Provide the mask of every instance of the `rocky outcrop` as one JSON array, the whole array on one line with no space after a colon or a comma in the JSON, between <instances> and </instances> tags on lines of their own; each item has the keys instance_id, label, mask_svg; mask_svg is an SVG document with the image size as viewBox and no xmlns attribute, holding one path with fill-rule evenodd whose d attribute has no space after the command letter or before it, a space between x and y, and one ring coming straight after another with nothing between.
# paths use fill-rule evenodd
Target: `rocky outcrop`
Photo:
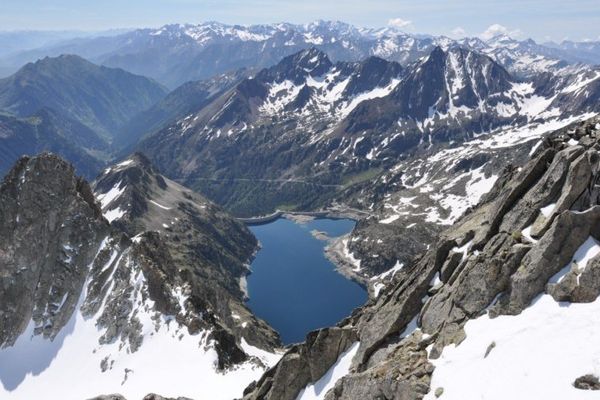
<instances>
[{"instance_id":1,"label":"rocky outcrop","mask_svg":"<svg viewBox=\"0 0 600 400\"><path fill-rule=\"evenodd\" d=\"M259 382L255 383L246 390L244 399L251 400L265 399L272 400L294 400L302 389L308 384L321 378L336 361L340 355L348 349L356 340L355 330L336 327L312 332L308 334L306 342L292 347L278 364L264 375Z\"/></svg>"},{"instance_id":2,"label":"rocky outcrop","mask_svg":"<svg viewBox=\"0 0 600 400\"><path fill-rule=\"evenodd\" d=\"M578 378L574 381L573 386L578 389L585 390L600 390L600 381L598 377L592 374L588 374Z\"/></svg>"},{"instance_id":3,"label":"rocky outcrop","mask_svg":"<svg viewBox=\"0 0 600 400\"><path fill-rule=\"evenodd\" d=\"M539 293L543 292L549 279L570 263L571 259L579 247L591 236L600 238L598 227L600 223L600 205L583 212L566 211L556 217L551 227L541 239L531 249L523 259L522 266L510 278L510 283L506 292L492 308L491 313L495 315L500 314L519 314Z\"/></svg>"},{"instance_id":4,"label":"rocky outcrop","mask_svg":"<svg viewBox=\"0 0 600 400\"><path fill-rule=\"evenodd\" d=\"M95 202L89 185L83 180L75 176L72 166L54 155L44 154L34 158L22 157L5 178L0 188L0 295L0 346L10 346L29 324L33 324L35 333L52 339L67 322L77 305L87 274L87 269L94 257L102 238L108 231L108 226Z\"/></svg>"},{"instance_id":5,"label":"rocky outcrop","mask_svg":"<svg viewBox=\"0 0 600 400\"><path fill-rule=\"evenodd\" d=\"M582 271L575 263L571 268L558 283L552 283L548 284L547 289L548 293L551 294L556 301L563 301L579 303L594 302L600 294L600 257L597 256L588 261L587 266Z\"/></svg>"},{"instance_id":6,"label":"rocky outcrop","mask_svg":"<svg viewBox=\"0 0 600 400\"><path fill-rule=\"evenodd\" d=\"M137 153L125 160L105 170L94 183L94 190L101 203L104 214L111 217L113 226L135 240L130 251L130 256L143 272L148 282L149 295L155 303L155 308L163 314L179 316L193 333L204 327L212 329L209 340L214 339L219 357L218 366L224 369L247 359L240 345L242 335L252 345L269 350L280 345L278 336L267 324L253 316L244 304L245 294L239 282L250 272L246 264L258 246L256 239L244 225L232 218L218 206L199 195L159 174L144 155ZM189 311L183 310L174 293L181 289L181 295L186 297ZM124 290L129 286L127 279L131 266L124 265L116 270L123 270ZM123 296L115 291L115 308L120 310L128 308L121 303ZM113 274L113 278L119 278L120 274Z\"/></svg>"},{"instance_id":7,"label":"rocky outcrop","mask_svg":"<svg viewBox=\"0 0 600 400\"><path fill-rule=\"evenodd\" d=\"M481 204L440 235L438 243L412 263L397 270L390 285L383 289L378 297L356 311L336 328L354 332L360 344L348 374L335 383L335 387L326 394L325 399L420 399L434 388L429 387L433 366L430 361L439 357L445 347L451 344L459 345L467 337L464 328L466 322L487 313L490 317L519 314L541 294L551 294L557 301L592 302L600 295L599 274L600 256L593 257L584 265L577 265L576 254L583 245L600 240L600 206L597 184L599 178L600 120L593 119L567 127L548 136L534 153L530 162L519 168L508 166L502 173L491 192L483 198ZM273 399L273 389L285 384L287 388L295 388L292 398L303 388L288 384L293 376L314 382L321 376L314 376L306 363L300 361L297 349L301 347L306 354L314 344L308 341L285 354L279 364L270 371L256 384L248 388L245 399ZM584 389L594 387L595 383L583 376L573 384ZM329 354L320 358L325 367L333 365ZM484 353L494 355L493 342ZM436 388L435 396L443 396L443 388Z\"/></svg>"},{"instance_id":8,"label":"rocky outcrop","mask_svg":"<svg viewBox=\"0 0 600 400\"><path fill-rule=\"evenodd\" d=\"M135 359L162 350L143 346L171 346L179 352L186 345L199 363L205 362L204 368L217 369L214 373L235 373L238 369L263 371L271 361L269 357L280 344L278 334L263 321L256 318L244 304L245 296L241 281L249 271L246 264L257 247L256 240L247 228L211 202L158 174L141 154L106 170L95 185L96 195L84 180L75 176L72 166L55 155L43 154L34 158L23 157L6 177L0 188L0 348L15 347L20 352L24 334L31 335L42 350L52 347L54 359L64 356L62 350L65 346L98 363L96 368L85 365L88 374L98 373L112 385L117 379L126 395L132 387L124 385L128 379L149 372ZM21 378L28 372L29 364L25 361ZM72 344L63 342L65 336L73 336ZM99 399L120 399L117 394ZM22 380L15 382L15 390L21 386ZM163 399L156 395L150 399Z\"/></svg>"},{"instance_id":9,"label":"rocky outcrop","mask_svg":"<svg viewBox=\"0 0 600 400\"><path fill-rule=\"evenodd\" d=\"M169 398L164 397L156 394L149 394L145 396L142 400L192 400L190 399L185 397ZM128 400L122 396L118 394L113 394L109 395L105 395L99 396L88 400ZM129 399L132 400L134 399Z\"/></svg>"}]
</instances>

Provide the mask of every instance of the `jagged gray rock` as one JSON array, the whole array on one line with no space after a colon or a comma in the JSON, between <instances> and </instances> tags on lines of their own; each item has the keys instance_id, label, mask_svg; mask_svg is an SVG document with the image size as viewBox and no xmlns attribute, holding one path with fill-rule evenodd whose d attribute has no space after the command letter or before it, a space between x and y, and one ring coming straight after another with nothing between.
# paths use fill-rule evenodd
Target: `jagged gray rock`
<instances>
[{"instance_id":1,"label":"jagged gray rock","mask_svg":"<svg viewBox=\"0 0 600 400\"><path fill-rule=\"evenodd\" d=\"M216 366L223 371L246 361L253 362L258 369L266 367L260 358L246 354L242 346L242 338L251 345L268 351L280 346L278 334L263 321L253 316L244 304L245 294L239 282L249 272L246 264L258 245L249 230L217 206L183 187L162 177L139 155L106 171L102 176L109 188L96 199L90 187L83 179L76 177L72 166L55 155L43 154L34 158L23 157L6 177L0 189L0 347L11 346L27 328L52 340L80 310L84 318L93 322L98 330L97 343L90 337L94 355L106 345L116 345L117 350L99 358L98 372L108 373L129 354L137 352L147 339L164 326L173 327L172 340L181 340L185 334L193 335L200 351L214 349L217 355ZM123 209L121 224L109 223L107 217L114 221L107 206L115 202ZM118 371L125 371L125 378L134 371L121 365ZM113 189L108 203L102 195ZM120 191L119 182L129 187Z\"/></svg>"},{"instance_id":2,"label":"jagged gray rock","mask_svg":"<svg viewBox=\"0 0 600 400\"><path fill-rule=\"evenodd\" d=\"M192 333L204 328L212 330L208 339L214 339L219 358L218 366L223 369L248 359L240 345L242 335L250 345L270 350L280 345L278 334L264 322L255 317L244 304L245 296L239 281L249 273L247 265L258 245L256 239L242 223L235 220L214 203L158 173L147 158L142 153L135 153L125 160L106 169L94 183L94 189L102 203L103 213L119 212L120 217L112 220L112 225L130 237L136 237L136 243L127 242L125 247L130 249L130 255L140 267L148 281L150 296L155 303L156 310L167 315L177 315ZM107 302L108 310L100 322L108 328L105 339L108 343L116 337L128 338L135 348L137 344L137 322L117 317L129 315L132 305L128 295L132 289L128 279L131 268L124 257L112 277L118 282ZM185 288L188 294L189 309L200 312L184 312L173 295L174 288ZM102 287L104 278L100 275L94 284ZM107 194L121 193L114 198Z\"/></svg>"},{"instance_id":3,"label":"jagged gray rock","mask_svg":"<svg viewBox=\"0 0 600 400\"><path fill-rule=\"evenodd\" d=\"M587 390L600 390L600 380L596 375L588 374L583 376L579 377L574 381L573 386L578 389Z\"/></svg>"},{"instance_id":4,"label":"jagged gray rock","mask_svg":"<svg viewBox=\"0 0 600 400\"><path fill-rule=\"evenodd\" d=\"M348 375L337 381L334 388L326 394L326 399L420 399L431 390L443 398L443 388L429 388L433 367L428 360L438 357L447 345L461 343L466 337L463 327L467 321L488 313L490 317L519 314L540 294L549 293L558 301L587 302L595 300L600 292L600 256L594 257L584 269L568 265L578 248L590 237L600 241L600 206L597 184L599 179L600 161L596 149L600 148L600 120L592 119L557 131L546 138L529 162L520 169L509 165L480 205L469 212L455 225L441 234L437 244L411 264L396 272L392 282L382 293L337 326L356 331L360 344ZM271 375L248 389L245 399L265 399L271 393L269 389L288 381L294 373L308 374L307 365L299 364L301 370ZM556 203L554 212L541 221L541 208ZM562 280L548 284L550 278L566 268ZM580 378L576 384L582 387L595 386L589 379ZM536 223L540 226L537 239L532 230ZM483 356L493 352L494 345L490 345ZM281 361L289 359L290 352ZM308 342L298 346L311 346Z\"/></svg>"},{"instance_id":5,"label":"jagged gray rock","mask_svg":"<svg viewBox=\"0 0 600 400\"><path fill-rule=\"evenodd\" d=\"M78 302L87 274L87 267L92 261L101 239L108 231L108 224L102 218L89 186L84 180L76 177L72 166L54 155L46 153L34 158L22 157L5 178L0 188L0 295L0 347L11 345L32 320L35 325L35 332L52 339L68 321Z\"/></svg>"},{"instance_id":6,"label":"jagged gray rock","mask_svg":"<svg viewBox=\"0 0 600 400\"><path fill-rule=\"evenodd\" d=\"M305 343L293 346L280 361L277 365L272 368L256 383L245 391L244 400L256 400L260 399L271 400L294 400L302 389L309 383L313 383L320 379L336 361L340 355L344 352L357 340L356 333L353 329L334 327L309 333Z\"/></svg>"},{"instance_id":7,"label":"jagged gray rock","mask_svg":"<svg viewBox=\"0 0 600 400\"><path fill-rule=\"evenodd\" d=\"M490 311L491 315L506 314L518 314L531 303L534 298L543 291L549 279L567 265L575 252L587 239L591 235L600 239L600 206L596 206L585 212L579 212L566 211L556 217L550 228L539 241L531 249L524 258L522 264L510 278L510 282L507 293L500 298Z\"/></svg>"}]
</instances>

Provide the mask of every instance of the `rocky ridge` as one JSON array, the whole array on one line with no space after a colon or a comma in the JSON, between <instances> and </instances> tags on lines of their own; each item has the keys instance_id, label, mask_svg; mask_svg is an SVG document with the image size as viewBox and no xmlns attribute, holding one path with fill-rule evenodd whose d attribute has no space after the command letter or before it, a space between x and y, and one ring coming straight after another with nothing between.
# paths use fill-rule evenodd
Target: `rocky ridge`
<instances>
[{"instance_id":1,"label":"rocky ridge","mask_svg":"<svg viewBox=\"0 0 600 400\"><path fill-rule=\"evenodd\" d=\"M11 346L31 322L36 333L52 339L64 326L75 309L87 275L86 267L91 263L102 239L109 231L108 224L103 218L87 182L75 176L71 165L54 156L21 158L5 178L0 189L0 218L3 227L0 233L0 259L2 283L2 321L0 333L0 346Z\"/></svg>"},{"instance_id":2,"label":"rocky ridge","mask_svg":"<svg viewBox=\"0 0 600 400\"><path fill-rule=\"evenodd\" d=\"M548 125L548 129L597 112L598 71L590 67L559 70L542 79L541 75L525 79L513 75L490 57L461 47L435 47L429 55L403 68L399 64L372 57L358 63L332 62L326 54L314 48L297 53L243 81L211 103L142 141L138 146L168 176L201 192L239 216L264 215L277 209L310 210L331 206L340 193L382 177L400 163L417 162L434 151L457 146L484 136L501 136L509 131L528 131L535 125Z\"/></svg>"},{"instance_id":3,"label":"rocky ridge","mask_svg":"<svg viewBox=\"0 0 600 400\"><path fill-rule=\"evenodd\" d=\"M500 34L487 40L476 38L453 39L442 36L426 36L409 34L393 27L377 28L356 27L339 21L316 21L304 25L285 23L245 26L208 22L200 24L172 24L150 29L139 29L113 36L95 37L61 41L52 45L15 53L0 59L0 65L6 69L20 66L27 62L46 56L56 56L60 54L77 54L101 64L120 68L151 77L172 88L191 80L204 79L242 67L267 67L280 59L310 46L315 46L331 55L334 60L360 60L372 55L401 63L408 64L426 55L436 46L447 48L458 44L488 54L512 72L526 73L578 63L598 64L600 60L598 42L549 44L539 44L530 39L518 40Z\"/></svg>"},{"instance_id":4,"label":"rocky ridge","mask_svg":"<svg viewBox=\"0 0 600 400\"><path fill-rule=\"evenodd\" d=\"M142 154L136 153L125 160L105 170L94 183L94 190L105 215L112 225L135 240L137 246L147 245L141 253L162 271L156 276L156 285L169 285L181 288L195 309L202 310L202 318L219 327L213 334L220 335L223 342L235 343L243 335L249 343L267 349L278 347L278 337L266 324L255 318L243 304L245 293L241 282L249 272L247 265L258 245L255 238L243 224L232 219L219 207L188 189L160 175ZM224 360L220 367L230 366L231 362ZM190 321L196 328L200 321Z\"/></svg>"},{"instance_id":5,"label":"rocky ridge","mask_svg":"<svg viewBox=\"0 0 600 400\"><path fill-rule=\"evenodd\" d=\"M187 379L175 363L187 363L201 369L206 384L217 385L220 396L236 388L231 382L248 380L278 359L279 337L267 324L253 316L244 304L245 294L240 283L248 272L246 264L257 247L256 240L246 228L209 201L158 174L144 156L136 155L106 170L94 184L95 195L84 180L76 177L72 166L54 155L43 154L36 157L23 157L7 176L0 189L3 249L0 253L3 305L0 311L2 321L0 359L4 365L19 365L9 372L0 367L1 392L26 396L36 391L36 384L47 385L49 395L60 381L72 375L74 365L94 380L90 383L78 382L71 384L71 391L80 395L97 393L113 388L133 397L148 393L148 381L164 393L178 391L168 384L179 380L191 386L177 389L193 394L194 379ZM33 345L40 351L40 362L32 363L12 360ZM153 378L155 361L177 374L164 380ZM86 362L72 362L83 356Z\"/></svg>"},{"instance_id":6,"label":"rocky ridge","mask_svg":"<svg viewBox=\"0 0 600 400\"><path fill-rule=\"evenodd\" d=\"M307 385L317 382L355 342L359 344L346 375L327 386L328 391L319 395L326 399L384 398L393 399L421 399L425 397L456 398L460 393L451 394L442 387L429 387L441 367L435 364L451 344L458 349L472 339L465 332L465 324L485 318L515 318L526 310L535 310L537 297L549 296L555 301L573 303L594 302L600 293L600 284L595 275L595 267L600 256L599 203L597 184L599 178L600 120L594 118L556 131L539 145L528 162L521 167L507 166L481 203L440 236L437 243L414 262L396 270L392 275L392 283L381 290L381 294L337 326L310 334L305 342L288 351L277 365L247 389L244 399L294 399ZM566 382L564 390L575 396L576 387ZM491 344L485 355L507 350L495 350ZM576 376L566 378L575 381Z\"/></svg>"}]
</instances>

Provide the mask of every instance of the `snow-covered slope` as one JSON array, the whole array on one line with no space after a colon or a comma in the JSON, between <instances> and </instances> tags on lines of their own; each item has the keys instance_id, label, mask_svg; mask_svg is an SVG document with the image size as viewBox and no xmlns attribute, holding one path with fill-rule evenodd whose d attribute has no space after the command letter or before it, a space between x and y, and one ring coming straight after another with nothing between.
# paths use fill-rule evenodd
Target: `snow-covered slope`
<instances>
[{"instance_id":1,"label":"snow-covered slope","mask_svg":"<svg viewBox=\"0 0 600 400\"><path fill-rule=\"evenodd\" d=\"M240 395L244 385L259 377L266 367L277 361L279 355L250 346L242 338L242 347L245 352L258 358L249 360L227 371L219 372L219 357L207 328L191 334L188 328L177 320L186 313L186 307L191 307L183 290L177 288L173 294L180 302L181 310L174 316L157 311L155 302L148 297L149 283L142 268L131 254L136 252L135 246L122 252L108 238L101 246L98 259L104 259L103 253L109 255L107 264L97 263L90 268L92 277L101 272L110 273L105 296L95 297L91 292L95 284L91 279L86 284L77 308L66 325L52 341L33 334L33 326L24 331L14 345L0 351L0 375L3 385L0 392L3 399L27 400L39 397L41 387L46 397L77 400L89 398L102 393L119 393L130 399L139 399L151 392L173 397L184 396L196 399L207 398L229 400ZM121 335L113 336L115 328L111 319L126 317ZM129 285L123 286L112 279L114 274L129 275L123 277Z\"/></svg>"},{"instance_id":2,"label":"snow-covered slope","mask_svg":"<svg viewBox=\"0 0 600 400\"><path fill-rule=\"evenodd\" d=\"M435 370L432 376L431 390L426 399L436 399L436 388L443 388L443 399L463 399L470 393L490 400L511 398L580 399L592 399L598 396L592 391L578 390L573 384L576 379L589 374L599 376L600 372L598 345L600 300L585 304L558 303L549 295L541 295L533 304L517 316L504 316L492 319L486 315L465 324L466 339L458 346L451 345L445 349L439 359L434 361Z\"/></svg>"},{"instance_id":3,"label":"snow-covered slope","mask_svg":"<svg viewBox=\"0 0 600 400\"><path fill-rule=\"evenodd\" d=\"M242 389L279 358L277 334L262 321L256 319L244 305L244 292L239 283L248 272L245 264L256 248L256 241L248 230L210 202L159 175L142 155L135 155L106 170L96 183L97 204L87 183L74 177L72 166L52 155L45 154L32 158L23 158L9 174L0 188L1 216L8 226L0 234L3 249L10 249L2 253L3 291L0 361L0 398L12 400L39 398L41 388L47 397L78 400L106 393L120 393L131 399L141 398L149 392L196 398L230 399L241 395ZM31 242L25 232L35 235L38 239Z\"/></svg>"}]
</instances>

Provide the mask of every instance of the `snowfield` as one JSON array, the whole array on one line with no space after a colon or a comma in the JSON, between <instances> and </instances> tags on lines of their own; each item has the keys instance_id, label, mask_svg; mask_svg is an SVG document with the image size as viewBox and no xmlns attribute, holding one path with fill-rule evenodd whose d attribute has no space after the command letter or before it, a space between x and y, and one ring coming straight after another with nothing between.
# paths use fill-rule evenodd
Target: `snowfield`
<instances>
[{"instance_id":1,"label":"snowfield","mask_svg":"<svg viewBox=\"0 0 600 400\"><path fill-rule=\"evenodd\" d=\"M106 329L96 326L108 302L105 297L98 312L93 317L84 317L80 310L86 295L84 290L76 310L67 324L53 341L33 335L34 324L30 323L28 328L19 338L14 346L0 350L0 400L26 400L39 399L42 393L47 399L79 400L91 398L101 394L120 393L128 399L140 399L149 393L157 393L169 397L185 396L195 399L217 399L228 400L241 397L244 388L263 374L265 370L254 363L248 362L226 372L216 371L217 353L207 340L208 332L190 335L186 327L179 325L172 316L160 315L154 311L154 304L147 296L147 283L142 270L130 262L130 282L134 288L132 295L134 307L130 314L137 316L142 325L143 342L137 351L132 351L131 342L118 339L108 344L98 344ZM282 354L273 354L254 347L242 340L242 346L245 352L260 359L268 367L273 366ZM114 250L103 271L110 267L118 254ZM174 290L182 305L185 299L180 287ZM109 280L109 294L113 289L112 270ZM127 257L127 250L120 257Z\"/></svg>"},{"instance_id":2,"label":"snowfield","mask_svg":"<svg viewBox=\"0 0 600 400\"><path fill-rule=\"evenodd\" d=\"M493 400L520 399L598 399L598 392L575 389L572 385L576 378L588 374L600 375L600 300L587 304L561 303L554 301L550 295L540 295L532 305L517 316L501 316L491 320L487 315L468 322L465 327L466 339L458 346L447 346L438 360L430 360L436 367L432 377L431 390L425 399L434 400L436 388L443 388L442 400L468 400L472 399ZM486 351L491 347L489 354L485 357Z\"/></svg>"}]
</instances>

